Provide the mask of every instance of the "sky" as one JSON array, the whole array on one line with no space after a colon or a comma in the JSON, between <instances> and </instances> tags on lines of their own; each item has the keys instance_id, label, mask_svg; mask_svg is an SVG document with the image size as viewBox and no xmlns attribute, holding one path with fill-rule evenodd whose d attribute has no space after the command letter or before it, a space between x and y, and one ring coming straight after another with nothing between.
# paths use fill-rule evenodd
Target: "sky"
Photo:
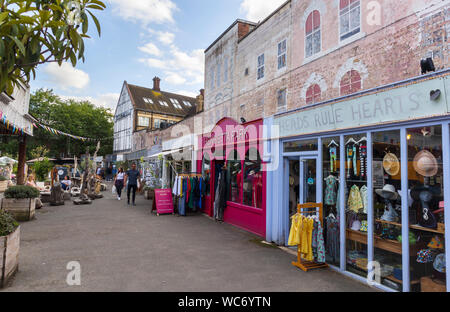
<instances>
[{"instance_id":1,"label":"sky","mask_svg":"<svg viewBox=\"0 0 450 312\"><path fill-rule=\"evenodd\" d=\"M53 89L55 93L63 98L73 98L83 100L89 100L96 105L110 108L114 111L124 82L150 88L154 85L152 79L156 76L161 78L161 87L163 91L178 93L195 97L204 86L204 50L238 18L257 22L265 18L286 0L104 0L107 6L105 11L95 13L102 27L102 33L100 38L91 20L89 33L92 38L86 40L85 63L80 62L74 69L70 63L63 63L61 67L54 63L44 64L38 68L36 80L29 82L33 91L40 88Z\"/></svg>"}]
</instances>

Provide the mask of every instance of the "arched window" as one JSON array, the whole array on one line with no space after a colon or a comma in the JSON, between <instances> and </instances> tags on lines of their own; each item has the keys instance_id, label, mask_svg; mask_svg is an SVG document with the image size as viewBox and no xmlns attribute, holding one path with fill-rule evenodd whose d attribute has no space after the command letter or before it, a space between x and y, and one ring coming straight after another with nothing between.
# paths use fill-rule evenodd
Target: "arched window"
<instances>
[{"instance_id":1,"label":"arched window","mask_svg":"<svg viewBox=\"0 0 450 312\"><path fill-rule=\"evenodd\" d=\"M307 58L321 51L321 33L320 24L321 24L319 11L315 10L309 15L305 25L306 33L305 43L306 55Z\"/></svg>"},{"instance_id":2,"label":"arched window","mask_svg":"<svg viewBox=\"0 0 450 312\"><path fill-rule=\"evenodd\" d=\"M314 104L320 102L321 98L321 89L319 85L317 84L313 84L307 89L306 98L306 103L307 105Z\"/></svg>"},{"instance_id":3,"label":"arched window","mask_svg":"<svg viewBox=\"0 0 450 312\"><path fill-rule=\"evenodd\" d=\"M360 74L355 70L351 70L345 74L341 80L340 87L340 92L342 96L345 95L351 94L360 91L362 88L362 82Z\"/></svg>"},{"instance_id":4,"label":"arched window","mask_svg":"<svg viewBox=\"0 0 450 312\"><path fill-rule=\"evenodd\" d=\"M227 161L227 165L228 175L230 179L229 183L230 187L229 197L228 200L237 203L241 203L242 176L242 166L240 158L237 150L233 150L228 156Z\"/></svg>"},{"instance_id":5,"label":"arched window","mask_svg":"<svg viewBox=\"0 0 450 312\"><path fill-rule=\"evenodd\" d=\"M244 182L243 187L244 193L244 197L243 201L244 205L249 206L256 208L262 208L262 198L263 200L262 191L263 184L262 177L262 164L259 152L256 148L250 148L246 154L244 165Z\"/></svg>"},{"instance_id":6,"label":"arched window","mask_svg":"<svg viewBox=\"0 0 450 312\"><path fill-rule=\"evenodd\" d=\"M202 175L204 179L206 187L206 195L210 195L210 182L211 166L211 162L210 157L208 153L205 153L203 157L202 166Z\"/></svg>"}]
</instances>

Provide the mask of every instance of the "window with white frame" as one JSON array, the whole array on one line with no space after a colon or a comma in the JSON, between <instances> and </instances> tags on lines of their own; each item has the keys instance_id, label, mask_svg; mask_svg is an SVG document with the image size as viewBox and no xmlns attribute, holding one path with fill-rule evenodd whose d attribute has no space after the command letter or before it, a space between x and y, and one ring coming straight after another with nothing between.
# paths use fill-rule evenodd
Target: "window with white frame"
<instances>
[{"instance_id":1,"label":"window with white frame","mask_svg":"<svg viewBox=\"0 0 450 312\"><path fill-rule=\"evenodd\" d=\"M138 119L138 126L141 127L149 127L150 122L150 118L142 116L139 116Z\"/></svg>"},{"instance_id":2,"label":"window with white frame","mask_svg":"<svg viewBox=\"0 0 450 312\"><path fill-rule=\"evenodd\" d=\"M184 100L183 102L185 106L190 107L192 107L192 104L188 101Z\"/></svg>"},{"instance_id":3,"label":"window with white frame","mask_svg":"<svg viewBox=\"0 0 450 312\"><path fill-rule=\"evenodd\" d=\"M262 55L258 56L257 69L257 78L258 80L264 78L264 73L265 63L264 54L260 54Z\"/></svg>"},{"instance_id":4,"label":"window with white frame","mask_svg":"<svg viewBox=\"0 0 450 312\"><path fill-rule=\"evenodd\" d=\"M305 43L305 53L307 58L312 56L317 53L321 52L321 27L320 12L316 10L312 11L307 19L305 27L306 32Z\"/></svg>"},{"instance_id":5,"label":"window with white frame","mask_svg":"<svg viewBox=\"0 0 450 312\"><path fill-rule=\"evenodd\" d=\"M145 97L143 97L144 102L150 104L154 104L152 99Z\"/></svg>"},{"instance_id":6,"label":"window with white frame","mask_svg":"<svg viewBox=\"0 0 450 312\"><path fill-rule=\"evenodd\" d=\"M287 57L287 40L282 40L278 45L278 69L282 69L282 68L286 67Z\"/></svg>"},{"instance_id":7,"label":"window with white frame","mask_svg":"<svg viewBox=\"0 0 450 312\"><path fill-rule=\"evenodd\" d=\"M343 40L348 38L360 32L361 16L361 11L360 0L340 0L340 39Z\"/></svg>"},{"instance_id":8,"label":"window with white frame","mask_svg":"<svg viewBox=\"0 0 450 312\"><path fill-rule=\"evenodd\" d=\"M286 88L284 88L277 91L277 102L278 108L281 108L286 107L287 101L287 95Z\"/></svg>"},{"instance_id":9,"label":"window with white frame","mask_svg":"<svg viewBox=\"0 0 450 312\"><path fill-rule=\"evenodd\" d=\"M171 98L170 99L171 103L173 104L175 108L180 109L182 109L182 107L178 101L178 100Z\"/></svg>"}]
</instances>

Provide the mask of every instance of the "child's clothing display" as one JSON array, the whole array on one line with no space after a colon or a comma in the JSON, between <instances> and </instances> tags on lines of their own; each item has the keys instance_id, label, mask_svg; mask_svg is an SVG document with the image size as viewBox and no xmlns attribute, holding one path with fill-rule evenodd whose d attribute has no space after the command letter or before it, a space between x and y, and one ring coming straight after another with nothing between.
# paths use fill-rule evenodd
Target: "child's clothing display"
<instances>
[{"instance_id":1,"label":"child's clothing display","mask_svg":"<svg viewBox=\"0 0 450 312\"><path fill-rule=\"evenodd\" d=\"M325 204L328 205L336 205L337 199L337 188L338 182L337 178L333 176L329 176L329 177L325 179L326 183L325 196Z\"/></svg>"}]
</instances>

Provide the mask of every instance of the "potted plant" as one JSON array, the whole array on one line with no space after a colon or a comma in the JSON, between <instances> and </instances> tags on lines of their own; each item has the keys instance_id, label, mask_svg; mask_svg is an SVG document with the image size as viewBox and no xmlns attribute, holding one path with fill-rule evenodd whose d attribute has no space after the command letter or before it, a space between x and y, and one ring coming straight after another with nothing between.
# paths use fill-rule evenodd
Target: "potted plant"
<instances>
[{"instance_id":1,"label":"potted plant","mask_svg":"<svg viewBox=\"0 0 450 312\"><path fill-rule=\"evenodd\" d=\"M153 200L154 198L154 189L149 186L145 185L143 189L144 193L144 195L145 199L149 200Z\"/></svg>"},{"instance_id":2,"label":"potted plant","mask_svg":"<svg viewBox=\"0 0 450 312\"><path fill-rule=\"evenodd\" d=\"M0 192L4 192L7 189L8 185L8 179L2 175L0 175Z\"/></svg>"},{"instance_id":3,"label":"potted plant","mask_svg":"<svg viewBox=\"0 0 450 312\"><path fill-rule=\"evenodd\" d=\"M0 288L6 287L7 282L14 276L18 269L18 261L20 242L20 229L19 225L15 219L9 214L5 212L0 210Z\"/></svg>"},{"instance_id":4,"label":"potted plant","mask_svg":"<svg viewBox=\"0 0 450 312\"><path fill-rule=\"evenodd\" d=\"M1 209L6 211L12 214L16 220L21 221L28 221L34 218L35 214L36 198L40 197L40 192L36 189L32 187L28 186L14 186L8 188L5 192L5 198L2 198Z\"/></svg>"}]
</instances>

